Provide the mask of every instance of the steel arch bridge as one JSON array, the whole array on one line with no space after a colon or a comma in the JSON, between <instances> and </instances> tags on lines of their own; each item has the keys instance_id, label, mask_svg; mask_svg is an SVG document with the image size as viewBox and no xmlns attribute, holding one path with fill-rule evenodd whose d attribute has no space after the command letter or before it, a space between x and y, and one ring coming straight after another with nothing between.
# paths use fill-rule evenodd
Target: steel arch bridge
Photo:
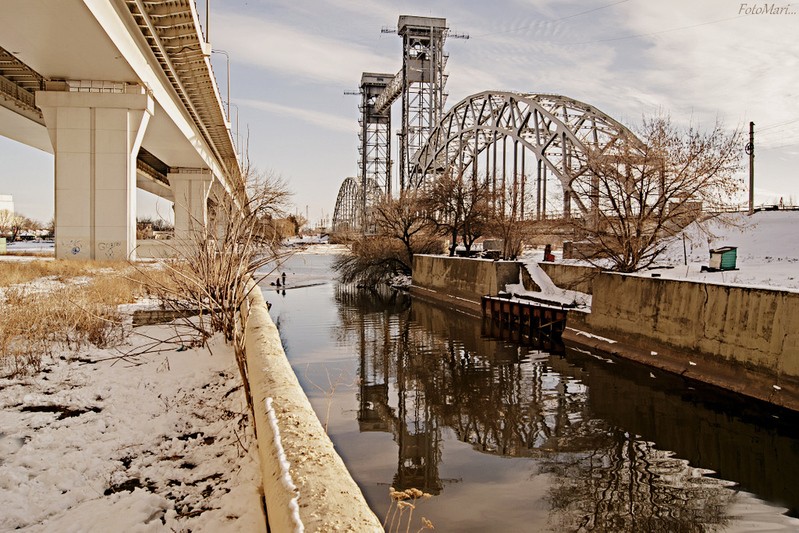
<instances>
[{"instance_id":1,"label":"steel arch bridge","mask_svg":"<svg viewBox=\"0 0 799 533\"><path fill-rule=\"evenodd\" d=\"M363 189L356 178L350 176L344 180L339 190L333 216L332 227L333 232L364 232L368 233L373 230L369 215L371 206L380 201L384 194L379 183L371 179L367 180L365 194Z\"/></svg>"},{"instance_id":2,"label":"steel arch bridge","mask_svg":"<svg viewBox=\"0 0 799 533\"><path fill-rule=\"evenodd\" d=\"M545 218L547 214L547 198L562 194L562 217L567 218L571 215L573 201L581 215L598 208L597 199L588 197L595 186L587 163L589 155L611 156L629 143L642 147L641 141L626 127L608 115L590 105L565 96L550 94L520 93L501 91L484 91L467 97L450 109L432 131L425 145L417 152L411 177L411 185L418 188L444 172L487 180L495 198L506 195L511 185L521 199L520 218ZM560 183L559 191L546 190L548 173ZM523 203L525 198L535 199L535 212ZM534 183L527 177L534 172Z\"/></svg>"}]
</instances>

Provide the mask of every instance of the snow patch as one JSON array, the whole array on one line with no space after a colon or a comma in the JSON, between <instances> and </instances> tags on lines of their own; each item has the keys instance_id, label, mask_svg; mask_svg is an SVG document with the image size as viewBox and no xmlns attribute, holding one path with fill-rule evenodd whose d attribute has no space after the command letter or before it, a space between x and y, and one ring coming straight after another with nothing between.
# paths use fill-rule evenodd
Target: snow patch
<instances>
[{"instance_id":1,"label":"snow patch","mask_svg":"<svg viewBox=\"0 0 799 533\"><path fill-rule=\"evenodd\" d=\"M286 457L280 436L280 432L274 410L272 406L272 397L267 397L265 401L266 412L274 437L274 444L277 451L281 475L280 479L285 489L294 494L289 504L292 513L292 517L295 527L294 532L301 533L305 530L300 517L298 499L299 495L298 490L291 477L290 470L290 465Z\"/></svg>"}]
</instances>

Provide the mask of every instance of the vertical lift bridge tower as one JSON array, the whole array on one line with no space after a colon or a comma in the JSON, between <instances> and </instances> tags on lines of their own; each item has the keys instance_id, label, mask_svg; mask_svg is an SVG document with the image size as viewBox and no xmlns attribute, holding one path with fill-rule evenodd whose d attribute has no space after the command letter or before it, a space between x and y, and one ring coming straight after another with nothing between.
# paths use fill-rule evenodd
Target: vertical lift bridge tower
<instances>
[{"instance_id":1,"label":"vertical lift bridge tower","mask_svg":"<svg viewBox=\"0 0 799 533\"><path fill-rule=\"evenodd\" d=\"M417 152L423 147L431 131L441 119L446 99L445 86L447 78L445 71L447 57L443 50L448 31L445 18L424 17L403 15L398 19L397 34L403 38L403 62L401 70L391 79L375 100L373 112L377 114L390 112L391 103L401 96L402 102L402 122L399 134L399 185L401 190L417 186L408 182L411 170L416 163ZM383 33L393 33L393 30L384 29Z\"/></svg>"}]
</instances>

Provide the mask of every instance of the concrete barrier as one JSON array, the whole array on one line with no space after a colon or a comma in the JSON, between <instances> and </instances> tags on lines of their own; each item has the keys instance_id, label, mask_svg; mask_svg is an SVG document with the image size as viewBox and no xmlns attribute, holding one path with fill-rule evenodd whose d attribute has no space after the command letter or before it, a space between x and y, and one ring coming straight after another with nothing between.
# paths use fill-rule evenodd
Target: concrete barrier
<instances>
[{"instance_id":1,"label":"concrete barrier","mask_svg":"<svg viewBox=\"0 0 799 533\"><path fill-rule=\"evenodd\" d=\"M319 421L287 360L277 329L270 317L260 288L254 287L242 312L246 319L245 344L249 379L254 406L255 425L262 472L265 503L270 530L277 532L322 531L341 531L360 532L383 531L381 523L368 506L361 491L352 478Z\"/></svg>"},{"instance_id":2,"label":"concrete barrier","mask_svg":"<svg viewBox=\"0 0 799 533\"><path fill-rule=\"evenodd\" d=\"M506 283L519 283L519 263L512 261L498 261L427 255L415 255L413 262L413 282L412 293L419 296L446 302L473 313L480 313L480 298L485 295L496 295L500 290L504 290Z\"/></svg>"},{"instance_id":3,"label":"concrete barrier","mask_svg":"<svg viewBox=\"0 0 799 533\"><path fill-rule=\"evenodd\" d=\"M549 277L556 286L564 289L573 290L589 294L593 294L593 279L599 274L598 268L587 266L567 265L562 263L540 262L539 265Z\"/></svg>"},{"instance_id":4,"label":"concrete barrier","mask_svg":"<svg viewBox=\"0 0 799 533\"><path fill-rule=\"evenodd\" d=\"M762 369L775 376L799 378L799 293L786 291L738 287L686 281L657 279L604 273L593 280L593 302L588 324L597 331L613 333L633 342L656 342L690 353L697 353L730 361L752 368Z\"/></svg>"}]
</instances>

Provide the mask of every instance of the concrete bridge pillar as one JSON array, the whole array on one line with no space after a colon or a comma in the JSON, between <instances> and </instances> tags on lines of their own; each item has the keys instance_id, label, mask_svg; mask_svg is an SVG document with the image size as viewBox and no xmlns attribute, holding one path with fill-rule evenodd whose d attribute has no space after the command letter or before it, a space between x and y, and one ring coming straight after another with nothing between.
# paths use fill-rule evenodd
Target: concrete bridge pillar
<instances>
[{"instance_id":1,"label":"concrete bridge pillar","mask_svg":"<svg viewBox=\"0 0 799 533\"><path fill-rule=\"evenodd\" d=\"M55 229L57 258L103 259L107 260L135 258L136 234L136 159L149 119L153 115L154 105L152 98L137 86L128 86L123 93L44 91L36 92L36 104L42 111L55 154Z\"/></svg>"},{"instance_id":2,"label":"concrete bridge pillar","mask_svg":"<svg viewBox=\"0 0 799 533\"><path fill-rule=\"evenodd\" d=\"M190 240L193 236L195 231L204 229L208 221L208 198L212 183L213 177L210 170L198 169L177 169L177 172L170 172L167 176L174 195L174 208L175 238L179 240Z\"/></svg>"}]
</instances>

